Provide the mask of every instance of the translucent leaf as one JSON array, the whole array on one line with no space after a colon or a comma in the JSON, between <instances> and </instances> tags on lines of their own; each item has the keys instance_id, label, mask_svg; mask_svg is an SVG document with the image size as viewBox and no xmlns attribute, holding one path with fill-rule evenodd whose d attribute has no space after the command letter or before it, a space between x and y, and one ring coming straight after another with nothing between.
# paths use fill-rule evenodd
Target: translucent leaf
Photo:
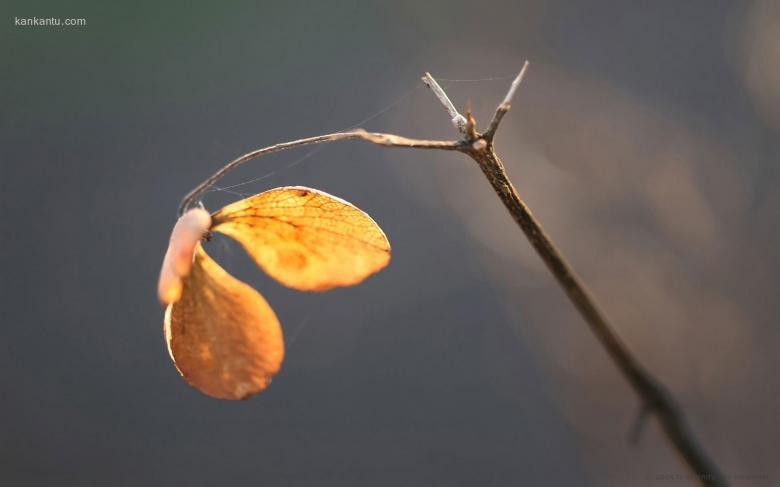
<instances>
[{"instance_id":1,"label":"translucent leaf","mask_svg":"<svg viewBox=\"0 0 780 487\"><path fill-rule=\"evenodd\" d=\"M244 399L265 389L280 367L284 353L283 336L276 315L262 296L251 287L232 277L206 254L199 243L195 249L194 261L188 275L183 281L181 298L167 307L164 326L168 349L177 368L187 382L205 394L218 398L235 400Z\"/></svg>"},{"instance_id":2,"label":"translucent leaf","mask_svg":"<svg viewBox=\"0 0 780 487\"><path fill-rule=\"evenodd\" d=\"M294 289L310 291L322 291L335 287L356 284L386 266L390 259L390 246L382 230L367 214L344 200L313 189L302 187L283 187L270 190L226 206L212 215L212 230L228 235L239 242L262 269L279 282Z\"/></svg>"}]
</instances>

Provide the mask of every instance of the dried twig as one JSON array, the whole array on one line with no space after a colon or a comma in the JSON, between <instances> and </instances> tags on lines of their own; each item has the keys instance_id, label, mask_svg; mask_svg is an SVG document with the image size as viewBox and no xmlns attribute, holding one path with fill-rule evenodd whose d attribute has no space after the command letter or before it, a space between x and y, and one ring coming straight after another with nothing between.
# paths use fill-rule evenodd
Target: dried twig
<instances>
[{"instance_id":1,"label":"dried twig","mask_svg":"<svg viewBox=\"0 0 780 487\"><path fill-rule=\"evenodd\" d=\"M513 97L528 67L526 62L503 100L498 106L494 116L484 134L477 133L476 122L469 111L465 117L459 113L442 88L428 72L421 78L431 89L450 115L453 124L463 136L462 140L452 141L411 139L391 134L371 133L360 130L322 135L274 145L248 153L230 162L187 194L180 204L179 215L186 211L200 195L231 170L247 161L275 152L312 144L354 139L364 140L381 146L459 151L469 156L477 163L498 196L599 341L642 401L642 414L651 413L655 415L672 446L703 485L722 486L727 485L726 480L691 432L678 405L668 390L642 366L611 325L593 297L520 197L495 150L494 139L503 117L510 110Z\"/></svg>"},{"instance_id":2,"label":"dried twig","mask_svg":"<svg viewBox=\"0 0 780 487\"><path fill-rule=\"evenodd\" d=\"M436 80L427 71L421 79L432 91L448 112L451 118L451 122L459 132L465 134L467 122L466 118L460 114L449 98L446 93Z\"/></svg>"},{"instance_id":3,"label":"dried twig","mask_svg":"<svg viewBox=\"0 0 780 487\"><path fill-rule=\"evenodd\" d=\"M447 141L412 139L392 134L370 133L360 129L350 131L333 133L305 138L273 145L247 153L235 159L224 166L189 192L182 200L178 209L178 216L182 215L201 195L232 170L251 160L273 153L296 148L308 145L354 139L361 139L379 145L387 147L400 147L421 149L460 150L463 143L462 141Z\"/></svg>"},{"instance_id":4,"label":"dried twig","mask_svg":"<svg viewBox=\"0 0 780 487\"><path fill-rule=\"evenodd\" d=\"M511 109L511 102L514 97L516 91L522 81L529 66L529 62L526 60L521 70L517 76L513 81L503 101L498 106L495 114L483 136L487 142L491 142L494 138L497 130L504 116Z\"/></svg>"}]
</instances>

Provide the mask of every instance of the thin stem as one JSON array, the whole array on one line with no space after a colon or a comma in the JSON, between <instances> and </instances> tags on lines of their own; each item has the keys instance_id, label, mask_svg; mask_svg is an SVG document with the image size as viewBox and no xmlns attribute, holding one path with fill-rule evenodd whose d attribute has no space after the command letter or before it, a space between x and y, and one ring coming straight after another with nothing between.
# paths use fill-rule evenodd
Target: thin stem
<instances>
[{"instance_id":1,"label":"thin stem","mask_svg":"<svg viewBox=\"0 0 780 487\"><path fill-rule=\"evenodd\" d=\"M514 79L503 101L499 104L493 117L483 137L489 142L493 141L496 132L504 116L511 108L511 103L518 88L524 77L529 65L529 61L526 60L518 75Z\"/></svg>"},{"instance_id":2,"label":"thin stem","mask_svg":"<svg viewBox=\"0 0 780 487\"><path fill-rule=\"evenodd\" d=\"M310 137L282 143L276 144L249 152L231 161L217 171L186 194L178 208L178 216L183 215L191 206L196 199L223 177L236 168L251 160L273 153L296 148L308 145L354 139L358 139L382 146L389 147L397 147L423 149L458 150L462 147L463 141L448 141L413 139L391 134L372 133L359 129L353 131L340 132Z\"/></svg>"},{"instance_id":3,"label":"thin stem","mask_svg":"<svg viewBox=\"0 0 780 487\"><path fill-rule=\"evenodd\" d=\"M518 75L514 78L506 95L501 105L506 106L510 106L516 92L525 75L526 72L530 64L528 60L526 60L523 65Z\"/></svg>"}]
</instances>

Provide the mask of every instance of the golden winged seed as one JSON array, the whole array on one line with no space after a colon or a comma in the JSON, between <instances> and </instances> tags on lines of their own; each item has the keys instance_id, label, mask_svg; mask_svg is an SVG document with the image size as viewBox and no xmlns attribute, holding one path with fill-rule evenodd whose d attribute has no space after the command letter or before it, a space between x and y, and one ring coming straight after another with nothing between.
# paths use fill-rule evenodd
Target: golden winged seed
<instances>
[{"instance_id":1,"label":"golden winged seed","mask_svg":"<svg viewBox=\"0 0 780 487\"><path fill-rule=\"evenodd\" d=\"M198 243L192 269L183 282L183 291L180 299L169 306L166 312L164 329L169 351L177 368L186 381L207 395L223 399L244 399L265 389L280 367L284 354L283 336L277 317L264 298L254 289L230 275L208 256Z\"/></svg>"},{"instance_id":2,"label":"golden winged seed","mask_svg":"<svg viewBox=\"0 0 780 487\"><path fill-rule=\"evenodd\" d=\"M346 201L316 190L302 187L281 187L235 202L210 215L204 209L193 209L184 214L175 225L161 271L158 291L160 300L167 305L164 329L169 352L178 370L188 383L209 396L228 400L244 399L265 389L279 369L284 355L283 335L277 317L263 297L254 289L231 276L205 253L199 242L208 231L220 232L237 240L261 268L282 284L300 290L322 291L335 287L356 284L386 266L390 259L390 246L384 233L369 216Z\"/></svg>"},{"instance_id":3,"label":"golden winged seed","mask_svg":"<svg viewBox=\"0 0 780 487\"><path fill-rule=\"evenodd\" d=\"M346 201L317 190L303 187L283 187L264 192L226 206L212 215L212 230L230 236L239 242L262 269L279 282L294 289L309 291L322 291L335 287L356 284L386 266L390 259L390 245L384 233L371 217Z\"/></svg>"}]
</instances>

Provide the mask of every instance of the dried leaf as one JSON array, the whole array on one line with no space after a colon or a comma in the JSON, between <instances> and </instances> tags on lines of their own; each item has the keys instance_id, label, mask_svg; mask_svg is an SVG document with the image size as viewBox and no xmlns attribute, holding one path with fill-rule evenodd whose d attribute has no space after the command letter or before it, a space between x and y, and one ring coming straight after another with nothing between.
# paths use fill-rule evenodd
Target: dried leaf
<instances>
[{"instance_id":1,"label":"dried leaf","mask_svg":"<svg viewBox=\"0 0 780 487\"><path fill-rule=\"evenodd\" d=\"M199 244L195 247L195 257L188 276L184 279L181 298L167 307L164 328L169 351L178 370L187 382L205 394L218 398L231 400L244 399L265 389L280 367L284 353L282 332L275 314L263 297L251 287L231 276L207 255Z\"/></svg>"},{"instance_id":2,"label":"dried leaf","mask_svg":"<svg viewBox=\"0 0 780 487\"><path fill-rule=\"evenodd\" d=\"M344 200L313 189L302 187L283 187L270 190L226 206L212 215L212 229L236 239L263 270L282 284L298 290L322 291L335 287L356 284L386 266L390 259L390 245L381 229L367 214Z\"/></svg>"}]
</instances>

